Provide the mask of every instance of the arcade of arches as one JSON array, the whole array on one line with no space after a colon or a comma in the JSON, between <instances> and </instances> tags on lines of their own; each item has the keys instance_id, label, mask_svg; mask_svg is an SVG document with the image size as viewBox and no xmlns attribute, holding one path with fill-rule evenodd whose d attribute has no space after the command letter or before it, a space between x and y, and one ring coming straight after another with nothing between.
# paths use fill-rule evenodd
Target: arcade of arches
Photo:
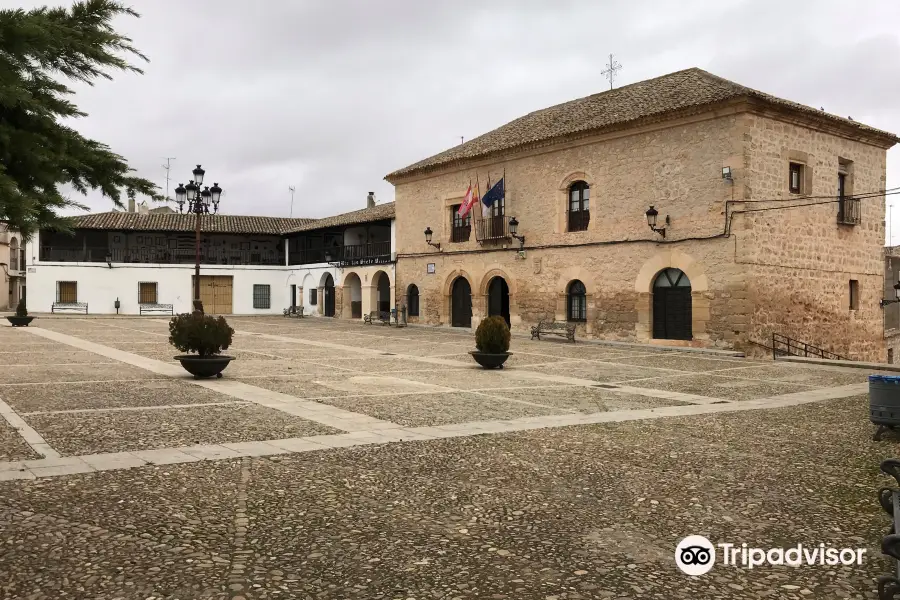
<instances>
[{"instance_id":1,"label":"arcade of arches","mask_svg":"<svg viewBox=\"0 0 900 600\"><path fill-rule=\"evenodd\" d=\"M526 332L540 320L574 323L578 339L607 339L677 345L705 346L714 344L726 336L710 336L708 332L710 298L705 268L695 259L677 250L665 249L638 263L623 263L624 269L612 257L602 262L585 261L593 270L582 266L554 269L550 260L533 258L538 252L529 253L528 260L517 260L509 264L492 264L479 268L446 268L441 274L441 262L435 265L434 273L430 273L424 260L413 268L413 260L399 262L400 303L414 302L418 311L412 322L463 328L475 327L487 316L498 315L509 323L513 331ZM634 269L628 275L627 266Z\"/></svg>"}]
</instances>

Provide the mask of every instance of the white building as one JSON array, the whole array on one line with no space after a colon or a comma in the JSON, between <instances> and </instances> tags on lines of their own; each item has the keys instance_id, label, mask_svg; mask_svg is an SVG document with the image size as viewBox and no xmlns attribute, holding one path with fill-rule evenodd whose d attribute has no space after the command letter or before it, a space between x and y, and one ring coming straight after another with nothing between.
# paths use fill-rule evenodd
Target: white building
<instances>
[{"instance_id":1,"label":"white building","mask_svg":"<svg viewBox=\"0 0 900 600\"><path fill-rule=\"evenodd\" d=\"M2 271L2 285L0 285L0 310L15 310L20 298L25 297L26 251L22 242L23 237L18 231L9 228L7 223L0 222L0 271Z\"/></svg>"},{"instance_id":2,"label":"white building","mask_svg":"<svg viewBox=\"0 0 900 600\"><path fill-rule=\"evenodd\" d=\"M285 308L303 306L305 315L356 318L372 311L395 308L394 203L375 205L371 194L368 208L323 219L285 218L224 215L202 215L200 293L206 313L247 315L281 314ZM73 235L41 230L26 246L29 285L26 303L30 312L85 311L90 314L138 314L147 309L171 304L174 313L191 312L195 255L195 214L140 211L91 214L76 218Z\"/></svg>"}]
</instances>

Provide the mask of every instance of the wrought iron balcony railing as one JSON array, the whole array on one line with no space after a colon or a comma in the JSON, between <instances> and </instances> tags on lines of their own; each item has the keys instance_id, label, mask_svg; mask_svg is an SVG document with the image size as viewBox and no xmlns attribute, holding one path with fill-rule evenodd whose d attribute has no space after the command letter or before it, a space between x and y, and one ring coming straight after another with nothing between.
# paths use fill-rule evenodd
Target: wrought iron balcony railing
<instances>
[{"instance_id":1,"label":"wrought iron balcony railing","mask_svg":"<svg viewBox=\"0 0 900 600\"><path fill-rule=\"evenodd\" d=\"M383 264L391 261L391 242L388 240L354 245L333 246L328 248L292 249L289 255L289 264L294 265L301 264L332 263L344 266L350 266L370 264Z\"/></svg>"},{"instance_id":2,"label":"wrought iron balcony railing","mask_svg":"<svg viewBox=\"0 0 900 600\"><path fill-rule=\"evenodd\" d=\"M861 208L859 199L851 197L843 197L838 202L838 215L837 219L840 224L858 225L861 221Z\"/></svg>"},{"instance_id":3,"label":"wrought iron balcony railing","mask_svg":"<svg viewBox=\"0 0 900 600\"><path fill-rule=\"evenodd\" d=\"M511 239L509 228L510 217L503 215L499 216L490 216L475 222L476 234L476 240L480 242Z\"/></svg>"},{"instance_id":4,"label":"wrought iron balcony railing","mask_svg":"<svg viewBox=\"0 0 900 600\"><path fill-rule=\"evenodd\" d=\"M168 249L158 248L110 249L103 247L71 248L59 247L41 247L40 257L41 261L58 262L85 262L104 263L108 261L117 263L194 264L196 256L196 249ZM247 250L209 249L201 248L201 264L212 265L216 264L227 265L284 265L284 257L282 253L273 251Z\"/></svg>"}]
</instances>

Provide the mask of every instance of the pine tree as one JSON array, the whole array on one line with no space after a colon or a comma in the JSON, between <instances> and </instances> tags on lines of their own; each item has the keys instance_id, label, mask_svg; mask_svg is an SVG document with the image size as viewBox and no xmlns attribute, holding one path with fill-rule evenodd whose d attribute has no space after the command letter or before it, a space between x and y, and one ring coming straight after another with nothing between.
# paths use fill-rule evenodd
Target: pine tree
<instances>
[{"instance_id":1,"label":"pine tree","mask_svg":"<svg viewBox=\"0 0 900 600\"><path fill-rule=\"evenodd\" d=\"M67 220L59 215L61 209L84 206L59 192L62 185L84 194L89 190L99 190L117 206L122 207L120 199L122 191L158 197L154 183L135 176L124 159L103 143L85 138L72 128L60 123L60 119L86 116L70 99L74 91L65 85L66 80L92 84L98 78L112 79L110 71L143 72L122 57L130 55L146 62L146 57L133 47L129 38L115 32L111 24L114 18L121 15L140 17L137 13L114 0L81 0L68 8L0 9L0 219L26 234L43 227L67 228Z\"/></svg>"}]
</instances>

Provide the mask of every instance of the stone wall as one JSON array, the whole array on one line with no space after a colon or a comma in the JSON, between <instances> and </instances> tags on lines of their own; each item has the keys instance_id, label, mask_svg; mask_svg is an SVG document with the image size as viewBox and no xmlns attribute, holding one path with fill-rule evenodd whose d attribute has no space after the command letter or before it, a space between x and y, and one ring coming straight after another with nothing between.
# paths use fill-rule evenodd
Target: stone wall
<instances>
[{"instance_id":1,"label":"stone wall","mask_svg":"<svg viewBox=\"0 0 900 600\"><path fill-rule=\"evenodd\" d=\"M835 203L767 212L744 212L771 204L746 201L788 199L788 162L801 160L807 164L804 195L836 195L838 160L852 161L849 193L883 189L886 150L748 112L743 107L519 153L506 157L396 180L397 289L401 299L410 283L420 288L420 323L449 325L451 281L460 275L469 280L473 295L473 326L487 313L486 290L491 277L500 275L509 283L511 325L522 330L544 318L565 319L565 290L573 279L582 280L588 291L588 322L578 326L584 336L612 339L650 341L654 276L667 266L682 269L692 282L694 345L728 346L748 350L770 343L773 330L855 357L885 360L880 307L882 279L883 201L864 199L860 225L837 225ZM521 257L515 239L498 245L477 243L474 230L467 242L451 243L451 206L460 203L470 181L479 181L484 195L489 174L492 182L506 173L507 215L515 215L527 243ZM566 200L568 185L582 179L590 185L590 226L586 232L566 232ZM659 211L659 225L667 228L664 238L649 229L644 213L651 204ZM860 282L860 308L849 309L849 279ZM427 245L422 231L430 226L441 251ZM722 167L731 167L733 180L722 179Z\"/></svg>"},{"instance_id":2,"label":"stone wall","mask_svg":"<svg viewBox=\"0 0 900 600\"><path fill-rule=\"evenodd\" d=\"M743 198L755 201L733 204L736 265L746 270L752 301L750 337L764 343L776 331L854 359L886 360L880 301L883 291L884 198L880 197L860 200L861 218L859 225L838 224L837 182L840 161L847 164L849 193L859 194L884 189L886 150L763 116L747 114L742 119L746 133L745 169L736 175L744 180ZM805 170L803 195L791 195L788 188L789 162L801 162ZM858 281L859 305L851 309L850 280ZM807 205L788 209L758 210L792 205Z\"/></svg>"}]
</instances>

